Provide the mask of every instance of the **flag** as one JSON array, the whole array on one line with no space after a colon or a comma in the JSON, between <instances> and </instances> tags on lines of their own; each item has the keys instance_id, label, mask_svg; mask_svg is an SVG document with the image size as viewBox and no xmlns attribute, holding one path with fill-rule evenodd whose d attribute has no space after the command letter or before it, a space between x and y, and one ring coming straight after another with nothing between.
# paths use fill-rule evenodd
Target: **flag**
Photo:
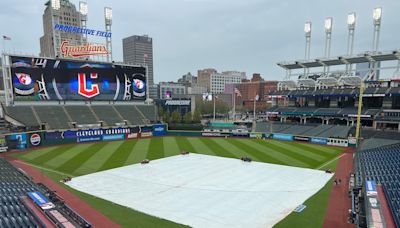
<instances>
[{"instance_id":1,"label":"flag","mask_svg":"<svg viewBox=\"0 0 400 228\"><path fill-rule=\"evenodd\" d=\"M216 94L214 97L216 100L219 99L219 98Z\"/></svg>"},{"instance_id":2,"label":"flag","mask_svg":"<svg viewBox=\"0 0 400 228\"><path fill-rule=\"evenodd\" d=\"M10 37L3 35L3 40L11 40L11 37Z\"/></svg>"},{"instance_id":3,"label":"flag","mask_svg":"<svg viewBox=\"0 0 400 228\"><path fill-rule=\"evenodd\" d=\"M242 97L241 93L235 86L234 93L237 95L235 96Z\"/></svg>"},{"instance_id":4,"label":"flag","mask_svg":"<svg viewBox=\"0 0 400 228\"><path fill-rule=\"evenodd\" d=\"M145 52L144 57L144 58L148 58L148 56Z\"/></svg>"},{"instance_id":5,"label":"flag","mask_svg":"<svg viewBox=\"0 0 400 228\"><path fill-rule=\"evenodd\" d=\"M258 94L255 96L255 100L258 101L259 99L259 95Z\"/></svg>"}]
</instances>

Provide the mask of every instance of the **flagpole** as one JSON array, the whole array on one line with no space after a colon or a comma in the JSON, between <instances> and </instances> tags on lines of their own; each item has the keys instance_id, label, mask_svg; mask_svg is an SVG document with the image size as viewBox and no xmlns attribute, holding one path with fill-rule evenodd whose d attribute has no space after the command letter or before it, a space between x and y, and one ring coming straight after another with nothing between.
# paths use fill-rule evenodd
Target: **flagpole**
<instances>
[{"instance_id":1,"label":"flagpole","mask_svg":"<svg viewBox=\"0 0 400 228\"><path fill-rule=\"evenodd\" d=\"M216 111L216 101L215 103L216 99L215 95L213 95L213 120L215 123Z\"/></svg>"},{"instance_id":2,"label":"flagpole","mask_svg":"<svg viewBox=\"0 0 400 228\"><path fill-rule=\"evenodd\" d=\"M235 102L235 100L236 94L234 90L233 97L233 121L235 121L235 113L236 115L235 110L235 105L236 107Z\"/></svg>"},{"instance_id":3,"label":"flagpole","mask_svg":"<svg viewBox=\"0 0 400 228\"><path fill-rule=\"evenodd\" d=\"M254 116L253 121L255 121L256 117L256 96L254 99L254 103L253 112Z\"/></svg>"}]
</instances>

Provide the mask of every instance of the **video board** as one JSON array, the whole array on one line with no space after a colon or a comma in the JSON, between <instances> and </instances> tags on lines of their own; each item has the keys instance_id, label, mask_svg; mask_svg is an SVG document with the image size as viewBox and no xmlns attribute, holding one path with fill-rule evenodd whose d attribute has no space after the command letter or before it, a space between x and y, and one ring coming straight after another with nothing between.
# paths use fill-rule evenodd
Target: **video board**
<instances>
[{"instance_id":1,"label":"video board","mask_svg":"<svg viewBox=\"0 0 400 228\"><path fill-rule=\"evenodd\" d=\"M141 67L107 63L103 63L84 61L53 59L11 56L10 55L12 82L14 93L14 100L18 101L51 100L97 100L101 101L120 100L146 100L146 67Z\"/></svg>"}]
</instances>

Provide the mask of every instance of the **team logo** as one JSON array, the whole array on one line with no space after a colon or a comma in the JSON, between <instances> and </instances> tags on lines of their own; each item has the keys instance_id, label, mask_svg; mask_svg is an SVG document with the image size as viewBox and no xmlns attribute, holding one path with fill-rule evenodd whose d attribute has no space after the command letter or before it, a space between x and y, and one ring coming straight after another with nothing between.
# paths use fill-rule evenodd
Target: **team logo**
<instances>
[{"instance_id":1,"label":"team logo","mask_svg":"<svg viewBox=\"0 0 400 228\"><path fill-rule=\"evenodd\" d=\"M133 94L137 97L141 97L145 96L145 82L143 80L136 78L134 78L133 81L132 86L133 90Z\"/></svg>"},{"instance_id":2,"label":"team logo","mask_svg":"<svg viewBox=\"0 0 400 228\"><path fill-rule=\"evenodd\" d=\"M72 46L69 45L69 41L63 41L60 48L61 52L64 57L71 57L75 58L87 56L101 55L105 55L109 54L109 53L105 45L90 44L88 43L84 45L80 45Z\"/></svg>"},{"instance_id":3,"label":"team logo","mask_svg":"<svg viewBox=\"0 0 400 228\"><path fill-rule=\"evenodd\" d=\"M78 92L79 94L88 98L91 98L100 94L99 87L97 84L90 83L92 84L88 85L86 78L86 74L84 73L79 73L78 76ZM98 78L98 74L96 73L90 73L90 79L96 79Z\"/></svg>"},{"instance_id":4,"label":"team logo","mask_svg":"<svg viewBox=\"0 0 400 228\"><path fill-rule=\"evenodd\" d=\"M35 134L32 134L30 138L30 142L33 146L37 146L40 145L41 141L41 138L39 134L33 133Z\"/></svg>"},{"instance_id":5,"label":"team logo","mask_svg":"<svg viewBox=\"0 0 400 228\"><path fill-rule=\"evenodd\" d=\"M14 89L16 94L25 96L30 95L34 93L34 84L32 79L30 75L25 73L15 73L14 85Z\"/></svg>"},{"instance_id":6,"label":"team logo","mask_svg":"<svg viewBox=\"0 0 400 228\"><path fill-rule=\"evenodd\" d=\"M24 85L30 85L32 83L32 79L31 79L30 75L23 73L16 73L17 79L18 77L19 83L20 83Z\"/></svg>"}]
</instances>

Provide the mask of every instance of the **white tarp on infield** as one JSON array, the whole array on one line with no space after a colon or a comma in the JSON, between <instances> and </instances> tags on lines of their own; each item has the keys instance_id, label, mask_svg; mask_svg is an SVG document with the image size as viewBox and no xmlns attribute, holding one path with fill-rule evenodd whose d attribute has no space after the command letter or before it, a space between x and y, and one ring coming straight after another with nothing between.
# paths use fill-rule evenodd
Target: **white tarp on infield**
<instances>
[{"instance_id":1,"label":"white tarp on infield","mask_svg":"<svg viewBox=\"0 0 400 228\"><path fill-rule=\"evenodd\" d=\"M109 170L74 178L66 184L78 190L151 215L195 227L271 227L285 217L297 206L321 189L332 176L322 171L256 162L247 163L238 159L234 159L195 154L189 154L170 157L152 161L145 165L137 164Z\"/></svg>"}]
</instances>

